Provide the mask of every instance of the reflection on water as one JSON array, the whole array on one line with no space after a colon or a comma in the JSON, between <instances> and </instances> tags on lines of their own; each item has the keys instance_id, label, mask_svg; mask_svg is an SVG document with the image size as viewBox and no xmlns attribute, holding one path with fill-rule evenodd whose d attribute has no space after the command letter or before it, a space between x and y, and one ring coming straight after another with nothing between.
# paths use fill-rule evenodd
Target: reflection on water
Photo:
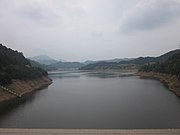
<instances>
[{"instance_id":1,"label":"reflection on water","mask_svg":"<svg viewBox=\"0 0 180 135\"><path fill-rule=\"evenodd\" d=\"M106 78L110 78L121 77L133 76L135 74L132 72L125 73L115 72L89 72L86 74L90 77Z\"/></svg>"},{"instance_id":2,"label":"reflection on water","mask_svg":"<svg viewBox=\"0 0 180 135\"><path fill-rule=\"evenodd\" d=\"M50 76L53 80L53 84L42 90L36 91L31 94L29 94L22 98L10 101L6 103L0 104L0 127L29 128L180 128L180 100L171 92L158 81L150 79L141 79L136 76L131 76L133 73L105 72L106 73L100 72L69 72L51 72Z\"/></svg>"},{"instance_id":3,"label":"reflection on water","mask_svg":"<svg viewBox=\"0 0 180 135\"><path fill-rule=\"evenodd\" d=\"M13 114L13 112L16 112L17 107L18 108L24 108L24 107L29 105L30 104L34 101L34 99L39 97L39 94L41 94L42 90L38 90L36 91L35 91L31 93L27 94L20 98L12 99L12 100L1 103L0 104L0 120L1 118L0 122L1 124L1 120L5 118L4 117L8 116L9 115ZM44 93L47 88L42 89L45 91L43 91Z\"/></svg>"},{"instance_id":4,"label":"reflection on water","mask_svg":"<svg viewBox=\"0 0 180 135\"><path fill-rule=\"evenodd\" d=\"M107 72L103 71L95 72L84 72L86 71L82 72L76 71L77 72L73 71L56 71L52 72L49 72L49 74L53 79L53 77L57 78L55 77L62 78L78 78L82 76L94 77L103 78L109 78L122 77L133 76L134 74L134 72L113 72L109 71Z\"/></svg>"}]
</instances>

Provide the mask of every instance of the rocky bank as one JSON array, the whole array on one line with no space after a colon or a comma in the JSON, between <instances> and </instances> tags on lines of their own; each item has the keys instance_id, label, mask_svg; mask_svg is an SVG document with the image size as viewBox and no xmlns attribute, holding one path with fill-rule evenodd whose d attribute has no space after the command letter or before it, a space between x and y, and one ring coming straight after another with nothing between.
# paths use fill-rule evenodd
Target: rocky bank
<instances>
[{"instance_id":1,"label":"rocky bank","mask_svg":"<svg viewBox=\"0 0 180 135\"><path fill-rule=\"evenodd\" d=\"M161 73L149 72L138 72L137 75L144 78L144 77L147 78L151 78L159 80L173 92L179 97L180 97L180 80L178 80L178 77L174 75L165 74Z\"/></svg>"},{"instance_id":2,"label":"rocky bank","mask_svg":"<svg viewBox=\"0 0 180 135\"><path fill-rule=\"evenodd\" d=\"M9 85L8 85L4 87L8 89L11 90L19 95L23 96L25 94L32 92L32 91L40 89L49 85L53 82L52 81L48 76L46 76L36 79L27 81L19 80L13 80L13 83ZM6 91L1 87L0 88L0 102L6 101L14 98L16 98L18 97Z\"/></svg>"}]
</instances>

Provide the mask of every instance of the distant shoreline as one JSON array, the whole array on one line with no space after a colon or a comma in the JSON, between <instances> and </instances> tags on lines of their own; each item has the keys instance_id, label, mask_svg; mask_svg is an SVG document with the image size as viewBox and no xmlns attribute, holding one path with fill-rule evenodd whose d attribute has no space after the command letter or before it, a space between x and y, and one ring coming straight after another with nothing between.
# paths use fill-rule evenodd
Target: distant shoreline
<instances>
[{"instance_id":1,"label":"distant shoreline","mask_svg":"<svg viewBox=\"0 0 180 135\"><path fill-rule=\"evenodd\" d=\"M36 90L41 89L44 87L49 86L51 83L52 85L52 80L47 76L46 76L32 80L27 81L19 80L13 80L13 83L6 86L4 87L6 88L10 90L11 90L19 95L23 96L24 95L32 92ZM4 90L0 87L0 103L13 99L18 98L18 97Z\"/></svg>"},{"instance_id":2,"label":"distant shoreline","mask_svg":"<svg viewBox=\"0 0 180 135\"><path fill-rule=\"evenodd\" d=\"M83 70L79 69L78 71L83 72L130 72L137 73L138 71L138 69L122 69L124 70L120 69L95 69L87 70Z\"/></svg>"},{"instance_id":3,"label":"distant shoreline","mask_svg":"<svg viewBox=\"0 0 180 135\"><path fill-rule=\"evenodd\" d=\"M156 79L160 81L167 87L168 87L168 89L174 93L179 97L180 97L180 80L178 80L178 77L174 75L165 74L161 73L149 72L137 72L136 75L140 76L142 78L151 78Z\"/></svg>"}]
</instances>

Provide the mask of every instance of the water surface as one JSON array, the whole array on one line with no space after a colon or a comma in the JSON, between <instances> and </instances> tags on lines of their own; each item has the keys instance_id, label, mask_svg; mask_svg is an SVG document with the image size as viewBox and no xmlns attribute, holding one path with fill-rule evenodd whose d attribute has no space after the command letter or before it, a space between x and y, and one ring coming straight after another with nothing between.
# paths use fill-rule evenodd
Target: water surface
<instances>
[{"instance_id":1,"label":"water surface","mask_svg":"<svg viewBox=\"0 0 180 135\"><path fill-rule=\"evenodd\" d=\"M95 129L105 128L109 129L116 128L180 128L180 99L171 92L157 80L147 79L141 79L136 76L129 76L129 74L105 73L71 72L52 72L50 75L54 83L47 88L35 92L21 99L9 102L0 106L0 127L32 128L97 128Z\"/></svg>"}]
</instances>

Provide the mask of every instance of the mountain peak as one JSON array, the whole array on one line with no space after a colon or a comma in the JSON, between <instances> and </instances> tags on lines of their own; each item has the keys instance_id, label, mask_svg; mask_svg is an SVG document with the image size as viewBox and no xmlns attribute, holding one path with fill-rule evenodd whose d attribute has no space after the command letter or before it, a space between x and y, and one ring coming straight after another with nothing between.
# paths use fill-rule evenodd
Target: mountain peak
<instances>
[{"instance_id":1,"label":"mountain peak","mask_svg":"<svg viewBox=\"0 0 180 135\"><path fill-rule=\"evenodd\" d=\"M43 55L33 56L35 57L30 57L29 59L39 62L41 64L43 64L48 65L53 64L57 62L58 62L58 61L54 59L47 55L41 54Z\"/></svg>"},{"instance_id":2,"label":"mountain peak","mask_svg":"<svg viewBox=\"0 0 180 135\"><path fill-rule=\"evenodd\" d=\"M40 55L32 57L30 57L30 59L35 60L56 60L47 55L43 54Z\"/></svg>"}]
</instances>

